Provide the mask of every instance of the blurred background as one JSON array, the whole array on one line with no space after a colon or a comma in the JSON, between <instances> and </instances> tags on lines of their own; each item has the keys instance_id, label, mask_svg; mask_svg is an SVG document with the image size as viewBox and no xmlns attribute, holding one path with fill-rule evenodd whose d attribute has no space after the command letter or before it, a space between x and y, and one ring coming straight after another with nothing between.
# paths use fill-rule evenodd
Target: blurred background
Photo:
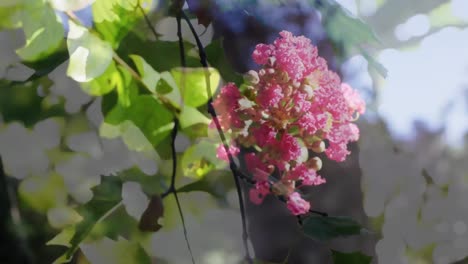
<instances>
[{"instance_id":1,"label":"blurred background","mask_svg":"<svg viewBox=\"0 0 468 264\"><path fill-rule=\"evenodd\" d=\"M254 66L249 56L256 44L271 42L281 29L308 36L333 68L367 100L368 110L359 120L361 140L351 146L352 154L344 163L325 162L322 174L328 180L328 184L309 189L307 196L315 209L334 215L352 216L372 231L368 234L321 244L301 236L296 221L278 201L270 197L260 206L247 204L247 212L253 248L258 258L279 263L291 252L288 263L331 263L327 247L348 251L360 250L375 257L373 263L391 264L468 263L468 0L337 0L351 14L360 18L371 27L380 40L380 44L361 47L368 53L363 54L347 48L346 37L340 45L322 25L322 16L309 1L285 1L281 7L269 1L250 1L226 9L213 8L206 14L213 20L208 29L199 24L196 28L206 46L214 40L220 42L230 63L241 74ZM2 225L0 240L0 263L51 263L63 250L59 247L44 245L63 227L81 220L70 208L70 203L84 203L92 197L90 188L100 183L100 175L111 175L136 167L145 174L152 175L159 170L154 159L127 148L121 139L104 139L99 137L99 127L102 121L101 99L92 97L85 93L78 84L66 76L67 62L48 74L48 79L17 85L13 82L26 80L34 71L22 64L14 51L25 43L21 30L5 30L0 33L0 151L6 176L1 174L0 206L2 223L11 217L16 227L12 230ZM238 263L242 256L241 229L235 193L232 189L222 205L206 193L181 194L182 203L187 216L187 227L197 263ZM144 247L155 263L191 263L177 217L173 228L163 230L151 236ZM139 185L128 183L123 187L125 208L131 216L140 216L148 202ZM104 263L100 252L110 249L112 243L104 238L84 244L80 249L83 254L74 259L75 263ZM150 18L162 40L176 41L175 18L163 18L159 12L160 4ZM367 56L371 56L389 71L385 78L369 64ZM178 139L178 152L184 152L188 141L182 134ZM88 7L75 13L86 21L91 15ZM185 25L182 31L187 41L195 43ZM207 1L215 7L230 1Z\"/></svg>"}]
</instances>

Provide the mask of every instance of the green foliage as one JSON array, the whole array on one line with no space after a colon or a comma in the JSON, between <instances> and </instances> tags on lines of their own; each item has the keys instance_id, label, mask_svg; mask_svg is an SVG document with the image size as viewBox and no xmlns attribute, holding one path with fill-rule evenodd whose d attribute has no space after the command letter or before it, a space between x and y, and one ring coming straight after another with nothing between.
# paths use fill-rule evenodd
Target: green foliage
<instances>
[{"instance_id":1,"label":"green foliage","mask_svg":"<svg viewBox=\"0 0 468 264\"><path fill-rule=\"evenodd\" d=\"M377 37L370 27L358 18L352 15L340 5L333 0L320 1L320 4L314 3L324 15L324 25L330 38L336 43L344 48L346 53L354 53L359 52L368 60L369 66L377 71L381 76L386 77L387 75L387 71L384 66L379 63L362 48L364 44L370 44L374 45L380 43Z\"/></svg>"},{"instance_id":2,"label":"green foliage","mask_svg":"<svg viewBox=\"0 0 468 264\"><path fill-rule=\"evenodd\" d=\"M20 16L21 22L26 38L26 42L25 46L17 50L18 55L26 61L34 61L45 57L52 54L59 46L63 39L64 31L63 27L51 6L44 0L23 0L24 5Z\"/></svg>"},{"instance_id":3,"label":"green foliage","mask_svg":"<svg viewBox=\"0 0 468 264\"><path fill-rule=\"evenodd\" d=\"M332 254L333 262L335 264L370 264L372 260L372 257L368 256L365 255L359 252L345 253L332 250Z\"/></svg>"},{"instance_id":4,"label":"green foliage","mask_svg":"<svg viewBox=\"0 0 468 264\"><path fill-rule=\"evenodd\" d=\"M34 209L44 213L48 210L57 206L61 206L65 205L66 201L66 193L64 189L64 185L63 180L59 175L55 174L50 174L49 176L45 177L36 176L30 177L21 182L18 192L21 199Z\"/></svg>"},{"instance_id":5,"label":"green foliage","mask_svg":"<svg viewBox=\"0 0 468 264\"><path fill-rule=\"evenodd\" d=\"M130 241L120 238L116 241L104 237L101 241L89 244L84 244L80 246L81 250L88 260L92 263L104 263L127 264L150 264L151 260L150 258L139 243L134 241Z\"/></svg>"},{"instance_id":6,"label":"green foliage","mask_svg":"<svg viewBox=\"0 0 468 264\"><path fill-rule=\"evenodd\" d=\"M216 168L221 168L226 165L223 161L217 159L216 154L216 150L217 146L213 143L206 140L203 140L189 147L184 153L181 160L181 165L185 176L194 178L199 179L206 175L207 173Z\"/></svg>"},{"instance_id":7,"label":"green foliage","mask_svg":"<svg viewBox=\"0 0 468 264\"><path fill-rule=\"evenodd\" d=\"M117 104L114 109L110 111L106 118L106 123L116 126L120 126L121 130L129 131L130 128L133 133L138 133L132 131L136 130L131 125L131 124L135 125L154 146L160 143L163 139L169 135L174 124L173 121L173 114L157 101L153 96L147 95L139 95L132 99L132 103L128 108ZM130 137L138 135L131 134Z\"/></svg>"},{"instance_id":8,"label":"green foliage","mask_svg":"<svg viewBox=\"0 0 468 264\"><path fill-rule=\"evenodd\" d=\"M357 235L361 234L362 226L354 220L350 218L344 217L333 217L313 216L309 216L304 220L303 225L303 230L306 235L313 238L321 241L325 241L336 238Z\"/></svg>"},{"instance_id":9,"label":"green foliage","mask_svg":"<svg viewBox=\"0 0 468 264\"><path fill-rule=\"evenodd\" d=\"M206 104L209 98L209 95L213 96L220 82L220 76L218 72L215 68L210 68L206 69L202 68L174 68L170 71L176 83L180 90L181 95L185 105L193 107L198 107ZM207 93L209 88L210 94Z\"/></svg>"},{"instance_id":10,"label":"green foliage","mask_svg":"<svg viewBox=\"0 0 468 264\"><path fill-rule=\"evenodd\" d=\"M66 229L56 237L49 242L50 245L63 245L69 247L63 256L57 259L56 263L65 263L70 260L82 241L87 237L97 223L105 219L110 213L118 208L121 204L122 198L121 194L122 182L118 177L101 177L101 184L93 190L93 199L78 209L78 213L83 217L83 220L70 229Z\"/></svg>"},{"instance_id":11,"label":"green foliage","mask_svg":"<svg viewBox=\"0 0 468 264\"><path fill-rule=\"evenodd\" d=\"M113 53L112 47L109 43L102 40L90 32L85 28L76 24L72 21L69 21L69 31L67 41L68 48L70 56L70 60L67 73L70 77L79 82L88 82L104 73L112 61Z\"/></svg>"}]
</instances>

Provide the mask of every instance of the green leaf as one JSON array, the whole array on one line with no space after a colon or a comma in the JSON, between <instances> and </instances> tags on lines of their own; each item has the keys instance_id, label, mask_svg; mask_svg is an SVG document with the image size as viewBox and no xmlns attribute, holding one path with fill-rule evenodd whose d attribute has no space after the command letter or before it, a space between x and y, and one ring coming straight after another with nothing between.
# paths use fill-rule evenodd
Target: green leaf
<instances>
[{"instance_id":1,"label":"green leaf","mask_svg":"<svg viewBox=\"0 0 468 264\"><path fill-rule=\"evenodd\" d=\"M117 68L120 78L117 79L116 85L118 96L118 103L123 107L129 107L138 95L138 87L136 83L136 82L131 75L126 69L119 65L118 64Z\"/></svg>"},{"instance_id":2,"label":"green leaf","mask_svg":"<svg viewBox=\"0 0 468 264\"><path fill-rule=\"evenodd\" d=\"M123 86L124 81L121 72L119 72L113 60L110 65L104 73L100 76L94 79L91 82L82 84L82 89L87 93L93 96L102 96L110 92L119 85Z\"/></svg>"},{"instance_id":3,"label":"green leaf","mask_svg":"<svg viewBox=\"0 0 468 264\"><path fill-rule=\"evenodd\" d=\"M103 74L111 63L113 55L112 47L109 43L102 40L92 34L85 28L76 24L72 21L69 21L69 25L70 29L68 35L67 44L70 56L69 67L68 65L67 75L79 82L87 82Z\"/></svg>"},{"instance_id":4,"label":"green leaf","mask_svg":"<svg viewBox=\"0 0 468 264\"><path fill-rule=\"evenodd\" d=\"M184 175L188 177L199 179L201 178L214 169L217 168L221 169L226 165L223 161L219 160L216 156L217 145L206 140L201 140L201 141L189 147L184 153L181 160L181 164Z\"/></svg>"},{"instance_id":5,"label":"green leaf","mask_svg":"<svg viewBox=\"0 0 468 264\"><path fill-rule=\"evenodd\" d=\"M183 129L187 128L196 124L205 124L207 125L212 121L195 108L185 105L187 106L184 106L180 114L180 115L179 119L181 128Z\"/></svg>"},{"instance_id":6,"label":"green leaf","mask_svg":"<svg viewBox=\"0 0 468 264\"><path fill-rule=\"evenodd\" d=\"M378 39L370 27L360 19L352 15L338 4L331 2L333 3L328 3L328 1L322 1L327 3L322 10L325 15L325 26L330 38L339 43L343 43L347 45L353 45L365 43L378 43Z\"/></svg>"},{"instance_id":7,"label":"green leaf","mask_svg":"<svg viewBox=\"0 0 468 264\"><path fill-rule=\"evenodd\" d=\"M205 49L206 55L207 53L207 58L211 66L218 69L223 79L227 82L233 82L239 86L243 83L243 79L242 75L234 71L230 63L227 59L225 55L224 50L222 46L222 40L218 39L210 43Z\"/></svg>"},{"instance_id":8,"label":"green leaf","mask_svg":"<svg viewBox=\"0 0 468 264\"><path fill-rule=\"evenodd\" d=\"M29 206L35 210L45 213L48 210L57 206L61 206L66 203L67 195L62 177L55 173L53 173L45 177L43 176L35 176L29 177L22 181L19 186L18 191L19 197Z\"/></svg>"},{"instance_id":9,"label":"green leaf","mask_svg":"<svg viewBox=\"0 0 468 264\"><path fill-rule=\"evenodd\" d=\"M214 197L223 201L225 201L227 193L234 187L234 182L230 171L222 170L216 170L209 172L206 176L199 180L192 183L186 185L178 189L178 193L187 192L193 192L197 191L204 192L208 193Z\"/></svg>"},{"instance_id":10,"label":"green leaf","mask_svg":"<svg viewBox=\"0 0 468 264\"><path fill-rule=\"evenodd\" d=\"M141 57L137 55L130 55L129 57L132 59L135 64L137 68L138 72L142 78L142 81L145 85L151 92L156 93L156 87L158 83L161 78L160 74L156 71Z\"/></svg>"},{"instance_id":11,"label":"green leaf","mask_svg":"<svg viewBox=\"0 0 468 264\"><path fill-rule=\"evenodd\" d=\"M209 97L207 92L207 88L206 75L208 74L209 83L208 83L212 96L213 96L220 82L220 76L218 71L214 68L175 68L171 70L172 77L173 76L176 83L179 88L181 94L185 105L194 107L198 107L204 105L208 101Z\"/></svg>"},{"instance_id":12,"label":"green leaf","mask_svg":"<svg viewBox=\"0 0 468 264\"><path fill-rule=\"evenodd\" d=\"M0 29L12 29L17 28L21 26L21 13L24 7L23 7L21 3L16 3L16 0L14 4L13 1L10 5L7 3L0 3Z\"/></svg>"},{"instance_id":13,"label":"green leaf","mask_svg":"<svg viewBox=\"0 0 468 264\"><path fill-rule=\"evenodd\" d=\"M118 105L112 110L109 113L105 119L105 122L112 125L117 125L121 126L120 131L126 130L129 137L128 143L134 142L131 137L134 136L140 137L135 129L136 128L140 130L153 146L155 146L171 133L170 132L173 127L173 114L168 110L153 97L149 95L141 95L134 98L131 106L125 107ZM132 126L133 123L136 127ZM124 121L130 121L130 123Z\"/></svg>"},{"instance_id":14,"label":"green leaf","mask_svg":"<svg viewBox=\"0 0 468 264\"><path fill-rule=\"evenodd\" d=\"M108 238L105 238L100 241L94 243L86 244L82 244L80 247L81 250L90 263L103 263L126 264L150 264L151 260L150 258L138 242L130 241L120 238L116 242Z\"/></svg>"},{"instance_id":15,"label":"green leaf","mask_svg":"<svg viewBox=\"0 0 468 264\"><path fill-rule=\"evenodd\" d=\"M146 35L141 37L132 32L131 32L122 40L119 46L118 54L129 54L138 55L145 59L145 60L152 68L161 73L165 71L169 71L176 67L180 67L180 60L175 58L179 58L179 47L178 42L164 41L159 40L157 41L149 41ZM196 57L190 56L186 56L187 67L196 67L200 65L199 61ZM194 45L188 42L184 42L185 54L190 54L190 51L194 49Z\"/></svg>"},{"instance_id":16,"label":"green leaf","mask_svg":"<svg viewBox=\"0 0 468 264\"><path fill-rule=\"evenodd\" d=\"M154 150L153 146L142 131L131 121L127 120L115 125L103 123L100 128L100 136L106 138L111 138L122 137L122 139L129 149L132 150L143 153L150 157L154 155Z\"/></svg>"},{"instance_id":17,"label":"green leaf","mask_svg":"<svg viewBox=\"0 0 468 264\"><path fill-rule=\"evenodd\" d=\"M388 74L388 70L379 62L373 57L367 53L364 49L361 48L361 53L368 62L369 67L376 70L382 77L386 78Z\"/></svg>"},{"instance_id":18,"label":"green leaf","mask_svg":"<svg viewBox=\"0 0 468 264\"><path fill-rule=\"evenodd\" d=\"M77 211L83 218L83 220L74 226L74 232L70 229L66 229L48 243L51 244L69 244L70 246L64 254L53 263L65 263L70 261L80 244L89 234L97 223L103 220L113 211L120 207L122 198L121 193L122 183L119 177L106 176L108 177L101 177L101 184L93 189L93 193L94 195L91 201L80 207ZM67 243L66 238L70 236L70 234L73 234Z\"/></svg>"},{"instance_id":19,"label":"green leaf","mask_svg":"<svg viewBox=\"0 0 468 264\"><path fill-rule=\"evenodd\" d=\"M359 52L368 60L370 68L373 68L381 75L385 78L387 74L387 71L384 66L379 63L366 52L362 49L362 44L378 44L379 40L369 25L368 25L360 19L351 14L340 5L331 0L321 1L322 5L319 7L324 17L325 28L326 28L328 35L334 42L344 46L345 52L350 53L355 52Z\"/></svg>"},{"instance_id":20,"label":"green leaf","mask_svg":"<svg viewBox=\"0 0 468 264\"><path fill-rule=\"evenodd\" d=\"M23 10L21 13L21 19L23 28L26 38L26 42L25 46L17 50L18 55L24 60L29 61L34 61L45 57L53 53L60 45L63 40L64 30L59 18L55 13L51 6L43 1L33 0L25 0L25 5Z\"/></svg>"},{"instance_id":21,"label":"green leaf","mask_svg":"<svg viewBox=\"0 0 468 264\"><path fill-rule=\"evenodd\" d=\"M164 94L165 97L169 99L174 106L179 107L181 107L180 106L182 102L181 94L173 77L170 72L165 71L160 74L161 79L160 80L157 85L156 90L159 94Z\"/></svg>"},{"instance_id":22,"label":"green leaf","mask_svg":"<svg viewBox=\"0 0 468 264\"><path fill-rule=\"evenodd\" d=\"M92 7L95 28L102 38L112 44L113 48L118 48L122 41L122 40L135 26L139 22L143 15L140 9L136 7L136 0L109 0L105 1L97 1ZM140 5L143 6L144 11L148 12L152 4L153 0L140 0Z\"/></svg>"},{"instance_id":23,"label":"green leaf","mask_svg":"<svg viewBox=\"0 0 468 264\"><path fill-rule=\"evenodd\" d=\"M361 225L353 219L345 217L333 217L313 216L309 216L304 220L303 225L303 230L306 235L312 238L319 240L324 241L340 237L344 237L356 235L360 234L362 229Z\"/></svg>"},{"instance_id":24,"label":"green leaf","mask_svg":"<svg viewBox=\"0 0 468 264\"><path fill-rule=\"evenodd\" d=\"M94 3L92 7L93 9L93 18L95 22L99 23L105 21L109 21L113 22L115 21L119 21L123 18L122 16L121 9L128 11L127 16L133 16L137 17L142 15L138 7L139 4L145 12L149 11L153 4L153 0L108 0L104 1L100 0Z\"/></svg>"},{"instance_id":25,"label":"green leaf","mask_svg":"<svg viewBox=\"0 0 468 264\"><path fill-rule=\"evenodd\" d=\"M68 60L69 56L67 48L65 42L62 42L58 49L52 54L46 57L32 62L24 61L22 62L27 66L35 70L35 73L23 82L28 82L39 78L47 75Z\"/></svg>"},{"instance_id":26,"label":"green leaf","mask_svg":"<svg viewBox=\"0 0 468 264\"><path fill-rule=\"evenodd\" d=\"M339 252L331 249L332 253L333 263L336 264L370 264L372 260L372 257L370 256L365 255L360 252L353 252L349 253Z\"/></svg>"}]
</instances>

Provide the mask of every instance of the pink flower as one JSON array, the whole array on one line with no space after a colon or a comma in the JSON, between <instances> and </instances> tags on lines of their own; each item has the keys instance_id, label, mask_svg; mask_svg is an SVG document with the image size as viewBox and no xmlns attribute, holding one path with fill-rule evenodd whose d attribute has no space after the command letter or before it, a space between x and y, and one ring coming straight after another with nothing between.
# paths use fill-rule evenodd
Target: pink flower
<instances>
[{"instance_id":1,"label":"pink flower","mask_svg":"<svg viewBox=\"0 0 468 264\"><path fill-rule=\"evenodd\" d=\"M365 104L364 100L360 97L359 93L346 83L342 83L341 85L341 89L345 99L348 105L351 115L355 112L359 112L357 113L362 114L365 112Z\"/></svg>"},{"instance_id":2,"label":"pink flower","mask_svg":"<svg viewBox=\"0 0 468 264\"><path fill-rule=\"evenodd\" d=\"M306 201L301 197L299 193L295 192L288 196L287 207L292 214L295 215L300 215L308 213L310 209L310 203Z\"/></svg>"},{"instance_id":3,"label":"pink flower","mask_svg":"<svg viewBox=\"0 0 468 264\"><path fill-rule=\"evenodd\" d=\"M242 96L240 92L234 83L229 83L222 87L220 93L213 102L213 106L218 114L218 118L222 127L227 130L233 127L236 128L241 128L244 126L244 122L240 119L237 112L239 109L239 100Z\"/></svg>"},{"instance_id":4,"label":"pink flower","mask_svg":"<svg viewBox=\"0 0 468 264\"><path fill-rule=\"evenodd\" d=\"M266 64L268 62L268 58L273 54L273 50L271 46L270 45L262 44L258 44L253 52L252 57L255 62L256 63L260 65Z\"/></svg>"},{"instance_id":5,"label":"pink flower","mask_svg":"<svg viewBox=\"0 0 468 264\"><path fill-rule=\"evenodd\" d=\"M257 103L262 106L262 107L267 109L270 107L277 106L277 105L281 100L284 96L282 92L282 88L279 85L275 84L267 84L258 94L257 99Z\"/></svg>"},{"instance_id":6,"label":"pink flower","mask_svg":"<svg viewBox=\"0 0 468 264\"><path fill-rule=\"evenodd\" d=\"M249 193L249 197L252 203L253 203L258 205L262 203L266 195L268 195L270 192L270 187L268 182L266 181L258 181L255 186L254 188L250 189Z\"/></svg>"},{"instance_id":7,"label":"pink flower","mask_svg":"<svg viewBox=\"0 0 468 264\"><path fill-rule=\"evenodd\" d=\"M326 153L327 157L333 160L338 161L340 162L345 160L347 155L351 154L349 153L351 152L347 150L347 144L345 143L330 143L330 145L325 151L325 155Z\"/></svg>"},{"instance_id":8,"label":"pink flower","mask_svg":"<svg viewBox=\"0 0 468 264\"><path fill-rule=\"evenodd\" d=\"M317 67L317 49L309 42L311 41L303 36L296 37L292 35L292 33L286 31L282 31L279 38L274 41L276 64L279 69L287 73L292 80L300 81L310 73Z\"/></svg>"},{"instance_id":9,"label":"pink flower","mask_svg":"<svg viewBox=\"0 0 468 264\"><path fill-rule=\"evenodd\" d=\"M220 144L217 148L217 152L216 156L220 159L229 162L229 158L227 153L223 144ZM232 156L237 156L238 153L239 155L240 150L238 147L231 142L230 146L229 147L229 151Z\"/></svg>"},{"instance_id":10,"label":"pink flower","mask_svg":"<svg viewBox=\"0 0 468 264\"><path fill-rule=\"evenodd\" d=\"M314 169L309 168L304 164L300 164L292 169L287 175L287 179L292 180L302 180L302 184L305 185L312 186L316 186L322 184L326 182L325 178L324 180L320 175L318 175Z\"/></svg>"},{"instance_id":11,"label":"pink flower","mask_svg":"<svg viewBox=\"0 0 468 264\"><path fill-rule=\"evenodd\" d=\"M319 113L313 112L308 112L304 114L297 120L296 124L301 128L304 133L305 131L305 135L312 135L316 133L319 129L325 129L327 126L328 121L328 117L326 114L318 112Z\"/></svg>"},{"instance_id":12,"label":"pink flower","mask_svg":"<svg viewBox=\"0 0 468 264\"><path fill-rule=\"evenodd\" d=\"M265 124L262 124L258 127L252 129L252 133L255 139L257 144L259 147L263 147L268 144L271 144L275 139L276 134L275 130L271 127L264 123Z\"/></svg>"},{"instance_id":13,"label":"pink flower","mask_svg":"<svg viewBox=\"0 0 468 264\"><path fill-rule=\"evenodd\" d=\"M296 160L301 154L301 148L296 138L295 138L291 135L287 133L284 133L279 141L276 142L276 147L275 145L276 152L277 150L280 155L280 161L287 161Z\"/></svg>"},{"instance_id":14,"label":"pink flower","mask_svg":"<svg viewBox=\"0 0 468 264\"><path fill-rule=\"evenodd\" d=\"M258 181L266 181L268 180L269 172L267 165L261 161L261 160L258 156L258 154L252 153L248 153L244 156L246 165L248 172L249 172L254 175L254 179Z\"/></svg>"},{"instance_id":15,"label":"pink flower","mask_svg":"<svg viewBox=\"0 0 468 264\"><path fill-rule=\"evenodd\" d=\"M293 97L294 106L293 109L296 113L300 113L301 114L309 112L312 106L312 102L309 100L307 100L307 93L303 92L296 92Z\"/></svg>"},{"instance_id":16,"label":"pink flower","mask_svg":"<svg viewBox=\"0 0 468 264\"><path fill-rule=\"evenodd\" d=\"M357 141L359 138L359 129L356 124L350 123L345 123L343 124L339 124L335 126L333 126L327 136L327 137L331 142L338 143L344 142L345 143Z\"/></svg>"}]
</instances>

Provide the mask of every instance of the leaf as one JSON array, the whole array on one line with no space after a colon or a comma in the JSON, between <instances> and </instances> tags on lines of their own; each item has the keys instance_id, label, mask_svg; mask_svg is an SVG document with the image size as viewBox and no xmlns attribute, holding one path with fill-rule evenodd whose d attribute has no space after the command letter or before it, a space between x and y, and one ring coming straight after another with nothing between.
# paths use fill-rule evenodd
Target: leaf
<instances>
[{"instance_id":1,"label":"leaf","mask_svg":"<svg viewBox=\"0 0 468 264\"><path fill-rule=\"evenodd\" d=\"M181 107L180 106L182 102L181 94L179 90L175 81L170 72L165 71L160 74L161 79L160 80L157 85L156 90L157 93L162 94L171 101L172 104L177 107Z\"/></svg>"},{"instance_id":2,"label":"leaf","mask_svg":"<svg viewBox=\"0 0 468 264\"><path fill-rule=\"evenodd\" d=\"M123 85L123 79L121 74L118 70L113 60L110 65L104 73L100 76L94 79L90 83L85 83L81 86L84 91L89 94L93 96L102 96L110 92L114 89L119 85Z\"/></svg>"},{"instance_id":3,"label":"leaf","mask_svg":"<svg viewBox=\"0 0 468 264\"><path fill-rule=\"evenodd\" d=\"M178 193L187 192L192 192L199 191L208 193L215 198L225 201L227 193L234 187L234 182L232 179L232 175L230 171L222 170L217 170L209 172L205 177L201 179L192 183L186 185L178 189Z\"/></svg>"},{"instance_id":4,"label":"leaf","mask_svg":"<svg viewBox=\"0 0 468 264\"><path fill-rule=\"evenodd\" d=\"M163 217L164 213L163 201L159 195L152 196L148 205L146 209L143 213L139 222L139 229L142 231L152 232L156 232L162 228L162 225L158 222L161 217Z\"/></svg>"},{"instance_id":5,"label":"leaf","mask_svg":"<svg viewBox=\"0 0 468 264\"><path fill-rule=\"evenodd\" d=\"M45 57L53 53L60 45L63 40L64 30L59 18L48 4L43 1L31 0L26 0L23 11L21 13L21 20L26 39L26 45L15 52L24 60L29 61L35 61Z\"/></svg>"},{"instance_id":6,"label":"leaf","mask_svg":"<svg viewBox=\"0 0 468 264\"><path fill-rule=\"evenodd\" d=\"M184 153L181 160L181 165L184 175L188 177L199 179L215 168L223 168L225 165L225 163L216 157L216 150L217 146L213 143L209 142L205 140L203 140L189 147Z\"/></svg>"},{"instance_id":7,"label":"leaf","mask_svg":"<svg viewBox=\"0 0 468 264\"><path fill-rule=\"evenodd\" d=\"M79 82L87 82L103 74L111 63L113 55L112 47L109 43L102 40L92 34L85 28L76 24L72 21L69 21L69 30L67 44L70 56L69 67L68 65L67 75Z\"/></svg>"},{"instance_id":8,"label":"leaf","mask_svg":"<svg viewBox=\"0 0 468 264\"><path fill-rule=\"evenodd\" d=\"M340 5L331 1L321 1L326 3L322 9L325 17L325 26L330 38L337 42L349 45L353 45L365 43L378 43L378 39L370 27L360 19L351 14Z\"/></svg>"},{"instance_id":9,"label":"leaf","mask_svg":"<svg viewBox=\"0 0 468 264\"><path fill-rule=\"evenodd\" d=\"M35 73L23 82L29 82L31 81L47 75L53 71L62 64L69 59L68 51L65 42L62 42L58 49L52 54L46 57L32 62L24 61L22 62L27 66L35 70Z\"/></svg>"},{"instance_id":10,"label":"leaf","mask_svg":"<svg viewBox=\"0 0 468 264\"><path fill-rule=\"evenodd\" d=\"M20 3L16 3L16 0L10 4L6 3L5 2L5 6L4 3L0 3L0 29L12 29L17 28L21 26L21 13L24 7Z\"/></svg>"},{"instance_id":11,"label":"leaf","mask_svg":"<svg viewBox=\"0 0 468 264\"><path fill-rule=\"evenodd\" d=\"M122 39L130 32L143 16L141 10L137 7L138 1L140 2L140 5L145 12L149 12L153 2L152 0L111 0L101 1L96 2L92 7L94 23L95 28L102 38L112 44L113 48L117 48L121 43Z\"/></svg>"},{"instance_id":12,"label":"leaf","mask_svg":"<svg viewBox=\"0 0 468 264\"><path fill-rule=\"evenodd\" d=\"M220 76L218 71L214 68L175 68L171 70L172 77L173 76L176 83L179 88L181 94L185 105L194 107L198 107L204 105L208 101L209 97L207 91L207 87L206 76L208 73L209 79L209 83L208 83L212 96L213 96L220 82Z\"/></svg>"},{"instance_id":13,"label":"leaf","mask_svg":"<svg viewBox=\"0 0 468 264\"><path fill-rule=\"evenodd\" d=\"M384 66L379 63L362 48L362 44L375 44L379 43L379 40L369 25L368 25L360 19L351 14L339 4L332 0L325 1L321 1L322 5L319 7L324 17L325 28L326 28L328 35L334 42L344 46L346 52L351 53L351 51L359 51L368 61L370 67L373 68L381 75L385 78L387 75L387 71Z\"/></svg>"},{"instance_id":14,"label":"leaf","mask_svg":"<svg viewBox=\"0 0 468 264\"><path fill-rule=\"evenodd\" d=\"M100 128L100 136L106 138L111 138L122 137L122 139L129 149L135 151L144 153L150 157L153 155L154 151L153 145L151 143L144 134L132 121L127 120L115 125L103 123Z\"/></svg>"},{"instance_id":15,"label":"leaf","mask_svg":"<svg viewBox=\"0 0 468 264\"><path fill-rule=\"evenodd\" d=\"M152 68L161 73L165 71L169 71L176 67L180 67L180 60L175 58L179 58L179 47L178 42L164 41L159 40L157 41L149 41L146 35L141 37L132 32L131 32L122 40L119 46L118 53L122 56L129 54L141 56ZM196 57L190 56L186 56L187 67L196 67L200 65L199 61ZM189 54L194 47L194 45L188 42L184 42L185 54Z\"/></svg>"},{"instance_id":16,"label":"leaf","mask_svg":"<svg viewBox=\"0 0 468 264\"><path fill-rule=\"evenodd\" d=\"M94 188L93 189L93 199L76 210L83 218L83 220L74 226L74 232L69 229L64 229L65 234L60 233L47 244L54 244L58 242L62 244L68 244L70 245L67 251L58 259L53 263L65 263L70 261L80 244L88 235L92 230L95 225L105 219L110 213L118 208L121 204L122 199L121 195L122 183L118 177L107 176L109 177L101 177L101 184ZM72 233L73 233L68 243L67 243L65 238Z\"/></svg>"},{"instance_id":17,"label":"leaf","mask_svg":"<svg viewBox=\"0 0 468 264\"><path fill-rule=\"evenodd\" d=\"M105 238L100 241L94 243L86 244L82 244L80 247L81 250L90 263L102 263L125 264L150 264L151 260L150 258L138 242L128 241L124 239L119 237L118 241L114 241L108 238Z\"/></svg>"},{"instance_id":18,"label":"leaf","mask_svg":"<svg viewBox=\"0 0 468 264\"><path fill-rule=\"evenodd\" d=\"M312 238L319 240L325 241L336 238L341 237L345 237L355 235L359 235L363 229L359 223L354 220L350 218L344 217L333 217L313 216L309 216L304 220L303 225L303 230L306 235Z\"/></svg>"},{"instance_id":19,"label":"leaf","mask_svg":"<svg viewBox=\"0 0 468 264\"><path fill-rule=\"evenodd\" d=\"M131 106L125 107L118 105L113 108L105 118L105 122L112 125L124 125L120 129L136 132L131 124L132 123L140 130L154 147L170 134L173 126L173 114L168 110L153 97L149 95L140 95L134 99Z\"/></svg>"},{"instance_id":20,"label":"leaf","mask_svg":"<svg viewBox=\"0 0 468 264\"><path fill-rule=\"evenodd\" d=\"M179 119L181 128L183 129L187 128L196 124L205 124L207 125L212 121L195 108L188 106L184 106L180 114L180 115Z\"/></svg>"},{"instance_id":21,"label":"leaf","mask_svg":"<svg viewBox=\"0 0 468 264\"><path fill-rule=\"evenodd\" d=\"M132 59L135 64L137 68L138 72L142 78L142 81L145 85L151 92L156 93L156 87L158 83L161 78L160 74L156 71L141 57L137 55L130 55L129 57Z\"/></svg>"},{"instance_id":22,"label":"leaf","mask_svg":"<svg viewBox=\"0 0 468 264\"><path fill-rule=\"evenodd\" d=\"M373 57L367 53L368 52L361 48L361 53L363 56L368 62L369 67L374 69L384 78L386 78L388 74L388 70L379 62Z\"/></svg>"},{"instance_id":23,"label":"leaf","mask_svg":"<svg viewBox=\"0 0 468 264\"><path fill-rule=\"evenodd\" d=\"M236 83L239 87L243 82L243 77L239 73L235 72L226 57L222 45L222 40L218 39L210 43L205 49L207 56L208 62L209 60L210 65L219 70L220 73L223 79L228 82L232 82Z\"/></svg>"},{"instance_id":24,"label":"leaf","mask_svg":"<svg viewBox=\"0 0 468 264\"><path fill-rule=\"evenodd\" d=\"M339 252L331 249L332 253L333 263L336 264L370 264L372 260L372 257L370 256L365 255L360 252L353 252L349 253Z\"/></svg>"},{"instance_id":25,"label":"leaf","mask_svg":"<svg viewBox=\"0 0 468 264\"><path fill-rule=\"evenodd\" d=\"M55 173L52 173L46 177L42 176L35 176L29 177L22 181L21 182L18 188L18 194L22 201L35 210L45 213L48 210L57 206L61 206L65 204L67 195L62 177Z\"/></svg>"}]
</instances>

